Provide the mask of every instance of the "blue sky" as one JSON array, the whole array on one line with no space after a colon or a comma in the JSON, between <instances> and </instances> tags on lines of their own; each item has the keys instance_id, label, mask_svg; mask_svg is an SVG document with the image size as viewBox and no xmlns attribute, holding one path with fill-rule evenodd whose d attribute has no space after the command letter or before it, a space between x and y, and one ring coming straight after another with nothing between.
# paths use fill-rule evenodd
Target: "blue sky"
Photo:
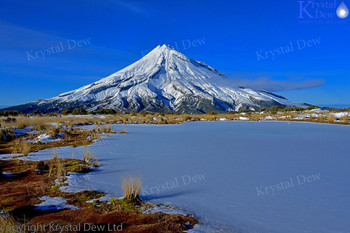
<instances>
[{"instance_id":1,"label":"blue sky","mask_svg":"<svg viewBox=\"0 0 350 233\"><path fill-rule=\"evenodd\" d=\"M188 0L184 1L70 0L40 0L26 1L0 0L0 74L1 82L0 105L14 105L51 97L96 81L136 61L159 44L169 44L190 58L204 62L222 72L231 78L239 85L274 91L294 101L315 104L350 104L350 16L344 19L337 17L336 10L341 1L300 1L290 0L276 1L258 0L202 1ZM343 1L350 7L350 0Z\"/></svg>"}]
</instances>

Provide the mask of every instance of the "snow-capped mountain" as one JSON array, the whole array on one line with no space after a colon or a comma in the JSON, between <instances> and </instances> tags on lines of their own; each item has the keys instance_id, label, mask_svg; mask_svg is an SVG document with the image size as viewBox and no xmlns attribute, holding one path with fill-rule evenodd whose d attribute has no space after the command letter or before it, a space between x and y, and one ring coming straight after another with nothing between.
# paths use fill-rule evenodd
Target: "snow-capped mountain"
<instances>
[{"instance_id":1,"label":"snow-capped mountain","mask_svg":"<svg viewBox=\"0 0 350 233\"><path fill-rule=\"evenodd\" d=\"M206 64L191 59L167 45L158 46L138 61L109 76L91 84L72 91L67 92L53 98L17 106L11 108L27 112L31 112L37 109L49 112L55 112L80 107L90 111L102 109L113 109L119 112L130 112L135 111L158 112L201 113L212 111L234 111L248 109L256 109L280 105L288 106L296 104L280 96L264 91L257 91L247 88L233 86L228 78Z\"/></svg>"}]
</instances>

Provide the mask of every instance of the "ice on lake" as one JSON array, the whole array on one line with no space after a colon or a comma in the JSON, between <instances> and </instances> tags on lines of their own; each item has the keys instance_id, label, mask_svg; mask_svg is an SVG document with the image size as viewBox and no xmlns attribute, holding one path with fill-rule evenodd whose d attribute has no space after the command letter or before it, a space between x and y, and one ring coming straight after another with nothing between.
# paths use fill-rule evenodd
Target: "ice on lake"
<instances>
[{"instance_id":1,"label":"ice on lake","mask_svg":"<svg viewBox=\"0 0 350 233\"><path fill-rule=\"evenodd\" d=\"M143 182L142 198L148 202L170 204L187 213L194 213L202 223L196 229L208 232L287 233L344 233L350 230L350 145L349 140L350 126L289 122L197 122L178 125L127 125L129 135L114 135L89 146L99 159L101 166L91 173L70 177L70 191L82 189L96 189L118 197L122 197L121 177L134 176L140 177ZM61 157L70 157L74 151L76 158L81 157L82 146L77 148L58 148ZM29 158L38 159L51 157L50 150L30 154Z\"/></svg>"}]
</instances>

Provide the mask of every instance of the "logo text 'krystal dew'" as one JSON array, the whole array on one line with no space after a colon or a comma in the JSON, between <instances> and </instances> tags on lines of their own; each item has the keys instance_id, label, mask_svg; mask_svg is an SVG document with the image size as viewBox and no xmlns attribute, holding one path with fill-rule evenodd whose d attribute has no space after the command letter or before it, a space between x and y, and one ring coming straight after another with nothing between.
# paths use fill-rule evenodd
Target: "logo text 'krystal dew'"
<instances>
[{"instance_id":1,"label":"logo text 'krystal dew'","mask_svg":"<svg viewBox=\"0 0 350 233\"><path fill-rule=\"evenodd\" d=\"M338 17L342 19L343 19L347 18L349 14L349 10L345 3L341 1L340 5L336 0L326 1L316 1L311 0L307 1L297 1L299 5L299 10L298 19L303 20L307 19L308 20L334 20Z\"/></svg>"}]
</instances>

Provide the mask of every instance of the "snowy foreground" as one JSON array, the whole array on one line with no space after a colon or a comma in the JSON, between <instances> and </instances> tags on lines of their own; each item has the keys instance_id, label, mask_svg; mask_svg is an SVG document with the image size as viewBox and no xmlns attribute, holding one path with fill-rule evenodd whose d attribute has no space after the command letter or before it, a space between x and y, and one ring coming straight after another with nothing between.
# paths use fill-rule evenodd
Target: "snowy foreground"
<instances>
[{"instance_id":1,"label":"snowy foreground","mask_svg":"<svg viewBox=\"0 0 350 233\"><path fill-rule=\"evenodd\" d=\"M139 176L143 181L142 198L150 202L170 204L187 213L194 213L202 223L195 228L195 232L285 233L349 233L350 225L349 205L350 201L350 147L349 138L350 126L289 122L197 122L178 125L127 125L129 134L112 136L89 146L91 151L99 158L101 165L95 172L70 177L70 192L82 189L96 189L118 197L122 196L121 177ZM74 148L58 148L61 157L81 156L82 147ZM51 157L51 149L30 154L29 159L46 159Z\"/></svg>"}]
</instances>

